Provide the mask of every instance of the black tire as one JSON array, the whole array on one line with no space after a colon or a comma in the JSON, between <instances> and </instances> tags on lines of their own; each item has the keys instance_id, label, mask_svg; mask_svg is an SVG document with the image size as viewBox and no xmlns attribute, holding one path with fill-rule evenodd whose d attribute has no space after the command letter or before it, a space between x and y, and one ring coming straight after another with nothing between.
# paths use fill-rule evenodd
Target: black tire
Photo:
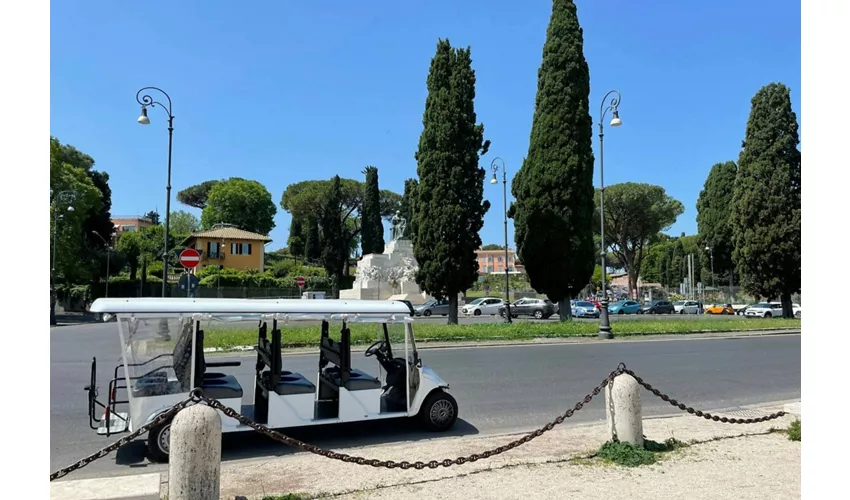
<instances>
[{"instance_id":1,"label":"black tire","mask_svg":"<svg viewBox=\"0 0 850 500\"><path fill-rule=\"evenodd\" d=\"M473 314L475 316L480 316L482 313L480 309L476 309Z\"/></svg>"},{"instance_id":2,"label":"black tire","mask_svg":"<svg viewBox=\"0 0 850 500\"><path fill-rule=\"evenodd\" d=\"M432 314L430 310L426 310L421 314L426 317L430 316Z\"/></svg>"},{"instance_id":3,"label":"black tire","mask_svg":"<svg viewBox=\"0 0 850 500\"><path fill-rule=\"evenodd\" d=\"M624 315L625 313L625 311L621 309L620 309L617 314L620 315Z\"/></svg>"},{"instance_id":4,"label":"black tire","mask_svg":"<svg viewBox=\"0 0 850 500\"><path fill-rule=\"evenodd\" d=\"M680 311L680 314L683 315L685 314L685 310L683 307Z\"/></svg>"},{"instance_id":5,"label":"black tire","mask_svg":"<svg viewBox=\"0 0 850 500\"><path fill-rule=\"evenodd\" d=\"M544 315L543 311L541 310L536 310L533 315L535 319L539 319L537 320L543 319Z\"/></svg>"},{"instance_id":6,"label":"black tire","mask_svg":"<svg viewBox=\"0 0 850 500\"><path fill-rule=\"evenodd\" d=\"M656 310L654 309L650 309L649 312L649 314L655 315L656 314Z\"/></svg>"},{"instance_id":7,"label":"black tire","mask_svg":"<svg viewBox=\"0 0 850 500\"><path fill-rule=\"evenodd\" d=\"M442 432L451 429L454 425L458 416L458 406L455 398L441 389L437 389L428 395L422 405L419 412L418 417L427 430L433 432Z\"/></svg>"},{"instance_id":8,"label":"black tire","mask_svg":"<svg viewBox=\"0 0 850 500\"><path fill-rule=\"evenodd\" d=\"M517 319L518 317L518 315L516 314L511 314L512 319Z\"/></svg>"},{"instance_id":9,"label":"black tire","mask_svg":"<svg viewBox=\"0 0 850 500\"><path fill-rule=\"evenodd\" d=\"M798 311L794 313L794 317L797 319L801 319L801 311Z\"/></svg>"},{"instance_id":10,"label":"black tire","mask_svg":"<svg viewBox=\"0 0 850 500\"><path fill-rule=\"evenodd\" d=\"M148 434L147 445L148 454L152 461L160 463L167 463L169 459L169 447L171 420L170 420L151 429Z\"/></svg>"},{"instance_id":11,"label":"black tire","mask_svg":"<svg viewBox=\"0 0 850 500\"><path fill-rule=\"evenodd\" d=\"M772 314L773 313L767 312L764 314L764 318L767 319L772 318Z\"/></svg>"}]
</instances>

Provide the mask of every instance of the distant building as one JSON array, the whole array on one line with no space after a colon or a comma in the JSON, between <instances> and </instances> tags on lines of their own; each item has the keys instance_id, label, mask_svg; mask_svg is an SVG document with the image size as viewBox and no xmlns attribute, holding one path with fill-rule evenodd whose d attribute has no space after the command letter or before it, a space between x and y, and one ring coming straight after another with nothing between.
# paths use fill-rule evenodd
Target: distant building
<instances>
[{"instance_id":1,"label":"distant building","mask_svg":"<svg viewBox=\"0 0 850 500\"><path fill-rule=\"evenodd\" d=\"M117 216L112 218L112 223L114 224L115 228L114 238L117 239L126 232L135 232L147 227L153 226L153 222L149 219L141 216Z\"/></svg>"},{"instance_id":2,"label":"distant building","mask_svg":"<svg viewBox=\"0 0 850 500\"><path fill-rule=\"evenodd\" d=\"M479 268L479 275L498 273L504 273L506 265L509 272L518 272L516 264L516 256L514 250L508 249L507 263L505 257L505 250L482 250L476 250L476 256Z\"/></svg>"},{"instance_id":3,"label":"distant building","mask_svg":"<svg viewBox=\"0 0 850 500\"><path fill-rule=\"evenodd\" d=\"M198 270L209 266L215 266L221 269L227 268L242 269L255 269L263 273L264 267L265 245L272 241L268 236L243 230L231 225L218 225L209 230L194 233L183 241L184 246L198 250L201 255L201 259Z\"/></svg>"}]
</instances>

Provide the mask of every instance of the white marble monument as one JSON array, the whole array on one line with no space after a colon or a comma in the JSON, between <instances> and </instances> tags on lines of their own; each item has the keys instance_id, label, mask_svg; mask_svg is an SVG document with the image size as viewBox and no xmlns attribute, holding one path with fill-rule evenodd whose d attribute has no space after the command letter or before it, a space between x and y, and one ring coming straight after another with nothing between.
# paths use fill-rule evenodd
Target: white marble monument
<instances>
[{"instance_id":1,"label":"white marble monument","mask_svg":"<svg viewBox=\"0 0 850 500\"><path fill-rule=\"evenodd\" d=\"M353 299L382 300L386 299L399 300L408 300L414 304L420 304L426 301L428 296L421 291L415 281L415 275L418 265L413 255L413 246L411 240L405 237L405 232L407 224L404 218L397 212L392 219L391 234L391 240L385 246L383 254L367 254L358 262L354 284L352 289L340 291L340 299Z\"/></svg>"}]
</instances>

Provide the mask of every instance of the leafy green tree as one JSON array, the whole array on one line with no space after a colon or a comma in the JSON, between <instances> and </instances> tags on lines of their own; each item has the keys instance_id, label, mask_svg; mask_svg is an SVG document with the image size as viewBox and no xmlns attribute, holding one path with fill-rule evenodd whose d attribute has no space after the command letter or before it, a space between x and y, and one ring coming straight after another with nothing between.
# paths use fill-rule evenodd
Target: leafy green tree
<instances>
[{"instance_id":1,"label":"leafy green tree","mask_svg":"<svg viewBox=\"0 0 850 500\"><path fill-rule=\"evenodd\" d=\"M378 171L376 167L368 166L364 171L366 178L364 189L363 203L361 219L361 228L360 237L362 254L365 255L375 253L379 254L384 252L384 230L381 213L380 198L380 192L378 178Z\"/></svg>"},{"instance_id":2,"label":"leafy green tree","mask_svg":"<svg viewBox=\"0 0 850 500\"><path fill-rule=\"evenodd\" d=\"M313 215L307 217L307 229L305 239L305 259L311 263L318 263L321 257L321 247L319 225L317 216Z\"/></svg>"},{"instance_id":3,"label":"leafy green tree","mask_svg":"<svg viewBox=\"0 0 850 500\"><path fill-rule=\"evenodd\" d=\"M160 216L160 214L155 210L151 210L144 214L142 217L146 219L150 220L153 225L159 225L161 221Z\"/></svg>"},{"instance_id":4,"label":"leafy green tree","mask_svg":"<svg viewBox=\"0 0 850 500\"><path fill-rule=\"evenodd\" d=\"M419 265L416 281L423 290L438 298L448 298L450 302L448 324L457 324L457 306L458 294L468 289L477 279L478 266L475 253L481 244L479 232L483 224L483 217L490 205L483 198L484 169L479 167L480 156L486 153L490 142L483 139L484 127L477 123L474 108L475 86L475 74L471 66L471 49L453 49L448 40L440 40L431 64L427 82L428 95L426 99L423 124L418 150L415 155L419 180L413 217L416 234L414 242L414 255Z\"/></svg>"},{"instance_id":5,"label":"leafy green tree","mask_svg":"<svg viewBox=\"0 0 850 500\"><path fill-rule=\"evenodd\" d=\"M221 180L209 180L184 189L177 193L177 200L181 203L185 205L203 210L207 205L209 193L214 185L215 185L223 181ZM232 177L229 179L242 179L237 177Z\"/></svg>"},{"instance_id":6,"label":"leafy green tree","mask_svg":"<svg viewBox=\"0 0 850 500\"><path fill-rule=\"evenodd\" d=\"M203 210L201 218L202 227L209 228L218 223L232 224L244 230L266 235L275 227L274 219L277 209L268 190L260 183L256 181L234 178L217 183L210 189L206 206Z\"/></svg>"},{"instance_id":7,"label":"leafy green tree","mask_svg":"<svg viewBox=\"0 0 850 500\"><path fill-rule=\"evenodd\" d=\"M124 258L129 268L129 276L131 280L136 280L142 250L141 233L135 231L131 232L126 232L121 235L116 245L116 249Z\"/></svg>"},{"instance_id":8,"label":"leafy green tree","mask_svg":"<svg viewBox=\"0 0 850 500\"><path fill-rule=\"evenodd\" d=\"M664 188L654 185L629 182L607 186L605 193L605 244L621 261L628 275L630 293L636 290L636 286L649 245L654 242L660 232L671 227L684 210L683 204L666 194ZM595 221L599 218L598 195ZM594 225L594 230L598 231L598 227Z\"/></svg>"},{"instance_id":9,"label":"leafy green tree","mask_svg":"<svg viewBox=\"0 0 850 500\"><path fill-rule=\"evenodd\" d=\"M287 246L290 254L297 258L303 258L305 254L305 237L302 218L293 216L291 220L287 242Z\"/></svg>"},{"instance_id":10,"label":"leafy green tree","mask_svg":"<svg viewBox=\"0 0 850 500\"><path fill-rule=\"evenodd\" d=\"M350 240L346 239L346 233L341 215L343 211L343 195L339 176L335 176L327 192L322 197L319 205L321 210L320 229L321 257L322 264L327 274L332 280L332 290L334 298L338 298L340 284L342 276L342 271L348 257L348 244Z\"/></svg>"},{"instance_id":11,"label":"leafy green tree","mask_svg":"<svg viewBox=\"0 0 850 500\"><path fill-rule=\"evenodd\" d=\"M716 164L712 167L697 201L697 222L703 256L703 266L710 276L711 268L711 259L713 255L715 276L728 274L731 281L734 267L732 256L733 249L731 215L733 200L733 192L735 187L738 168L735 162L729 161ZM710 247L711 251L705 251L706 247Z\"/></svg>"},{"instance_id":12,"label":"leafy green tree","mask_svg":"<svg viewBox=\"0 0 850 500\"><path fill-rule=\"evenodd\" d=\"M772 83L761 88L751 100L752 106L740 155L732 205L732 230L734 245L733 256L742 286L747 292L762 297L779 297L782 303L784 317L792 317L791 295L799 291L801 286L801 154L798 148L799 140L797 118L791 107L790 88L780 83Z\"/></svg>"},{"instance_id":13,"label":"leafy green tree","mask_svg":"<svg viewBox=\"0 0 850 500\"><path fill-rule=\"evenodd\" d=\"M190 213L185 211L179 210L171 213L169 224L169 229L171 233L178 236L187 237L200 229L200 222L197 217Z\"/></svg>"},{"instance_id":14,"label":"leafy green tree","mask_svg":"<svg viewBox=\"0 0 850 500\"><path fill-rule=\"evenodd\" d=\"M494 244L485 244L487 245L483 245L481 249L484 250L504 250L504 245Z\"/></svg>"},{"instance_id":15,"label":"leafy green tree","mask_svg":"<svg viewBox=\"0 0 850 500\"><path fill-rule=\"evenodd\" d=\"M515 223L515 239L519 257L524 262L532 287L559 304L561 321L571 318L569 299L587 286L593 272L596 252L593 244L594 206L592 135L592 119L589 112L590 79L588 65L583 53L583 37L574 2L568 0L554 0L543 53L543 61L538 73L538 86L528 154L512 183L512 193L516 199L509 212Z\"/></svg>"},{"instance_id":16,"label":"leafy green tree","mask_svg":"<svg viewBox=\"0 0 850 500\"><path fill-rule=\"evenodd\" d=\"M418 180L411 178L405 180L403 193L399 208L400 215L404 218L407 223L405 229L404 236L410 238L415 243L415 237L416 233L414 229L414 222L413 218L416 194L416 190L418 186Z\"/></svg>"}]
</instances>

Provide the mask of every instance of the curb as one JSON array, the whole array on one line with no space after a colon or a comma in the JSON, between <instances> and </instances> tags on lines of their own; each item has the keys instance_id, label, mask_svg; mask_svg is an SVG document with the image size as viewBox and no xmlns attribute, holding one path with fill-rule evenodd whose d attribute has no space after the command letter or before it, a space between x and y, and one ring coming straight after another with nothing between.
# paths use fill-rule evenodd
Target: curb
<instances>
[{"instance_id":1,"label":"curb","mask_svg":"<svg viewBox=\"0 0 850 500\"><path fill-rule=\"evenodd\" d=\"M491 341L442 341L430 343L426 340L418 339L417 344L417 350L498 347L531 346L543 346L569 344L583 344L592 343L597 339L596 335L576 335L571 337L555 338L538 337L525 340ZM674 340L684 338L696 339L753 337L781 335L801 334L801 329L777 329L734 331L698 331L683 333L671 333L629 334L622 337L604 341L608 343ZM214 347L204 349L204 353L240 353L254 350L256 346L250 345L226 348ZM311 347L283 347L292 353L301 354L308 354L319 351ZM356 346L352 346L352 352L359 352L363 350Z\"/></svg>"}]
</instances>

